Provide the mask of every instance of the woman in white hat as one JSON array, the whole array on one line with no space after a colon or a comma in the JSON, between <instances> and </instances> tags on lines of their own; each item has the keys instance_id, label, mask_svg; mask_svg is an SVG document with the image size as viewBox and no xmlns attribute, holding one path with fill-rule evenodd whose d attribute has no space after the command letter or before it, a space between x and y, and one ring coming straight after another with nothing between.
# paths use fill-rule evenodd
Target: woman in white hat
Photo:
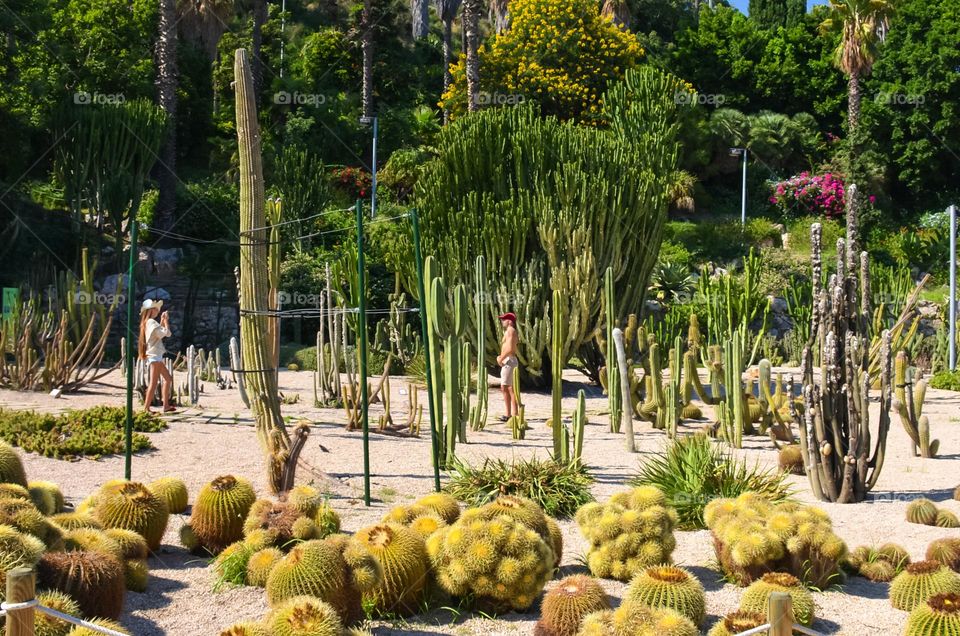
<instances>
[{"instance_id":1,"label":"woman in white hat","mask_svg":"<svg viewBox=\"0 0 960 636\"><path fill-rule=\"evenodd\" d=\"M175 408L170 405L173 379L171 374L164 364L165 347L162 340L171 334L169 327L169 315L166 311L161 314L162 300L144 299L141 309L141 319L139 337L139 358L147 362L149 370L149 382L144 401L146 412L152 412L151 407L158 382L163 379L162 393L163 413L175 412Z\"/></svg>"}]
</instances>

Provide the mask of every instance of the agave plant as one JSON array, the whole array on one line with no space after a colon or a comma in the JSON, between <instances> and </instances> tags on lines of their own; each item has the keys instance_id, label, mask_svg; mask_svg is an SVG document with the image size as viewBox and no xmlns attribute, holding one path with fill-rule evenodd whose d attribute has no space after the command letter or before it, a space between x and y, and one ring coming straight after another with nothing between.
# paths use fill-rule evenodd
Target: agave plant
<instances>
[{"instance_id":1,"label":"agave plant","mask_svg":"<svg viewBox=\"0 0 960 636\"><path fill-rule=\"evenodd\" d=\"M688 268L678 263L667 261L656 265L651 276L650 291L657 300L670 303L681 302L691 295L695 286L694 281Z\"/></svg>"}]
</instances>

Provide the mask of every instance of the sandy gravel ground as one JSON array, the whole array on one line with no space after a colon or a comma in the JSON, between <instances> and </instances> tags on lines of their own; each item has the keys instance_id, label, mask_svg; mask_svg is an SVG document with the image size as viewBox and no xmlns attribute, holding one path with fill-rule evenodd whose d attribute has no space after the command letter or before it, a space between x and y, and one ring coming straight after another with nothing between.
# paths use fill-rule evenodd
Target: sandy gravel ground
<instances>
[{"instance_id":1,"label":"sandy gravel ground","mask_svg":"<svg viewBox=\"0 0 960 636\"><path fill-rule=\"evenodd\" d=\"M432 491L428 424L421 439L372 434L370 440L373 506L363 506L362 434L345 431L343 411L312 408L312 373L282 371L280 381L284 394L300 393L301 401L282 410L292 420L304 418L315 424L302 457L315 471L301 467L297 480L326 488L347 532L378 521L387 508ZM857 505L822 505L832 517L837 532L852 547L896 540L919 560L930 540L958 532L906 523L903 511L910 500L924 495L960 515L960 502L951 499L952 490L960 481L960 394L929 390L925 409L943 454L937 459L912 458L906 434L896 418L891 427L885 466L871 500ZM187 554L178 544L178 530L188 517L172 517L162 550L151 559L151 581L147 594L129 594L122 623L138 636L211 636L235 621L260 618L267 608L262 589L244 588L212 592L214 577L205 560ZM261 495L267 492L252 422L235 390L221 391L207 383L200 405L171 418L169 430L151 436L157 450L134 457L133 479L148 481L171 474L184 478L192 494L210 479L229 472L251 478ZM664 434L637 423L637 454L623 451L623 437L608 432L606 401L597 388L582 383L583 377L570 371L565 378L564 410L572 412L578 388L586 389L590 419L583 453L595 479L594 495L602 499L621 489L644 457L661 451L665 442ZM888 586L853 577L837 589L815 595L818 619L813 627L824 633L901 634L907 614L892 608L887 600ZM528 393L524 397L531 427L526 440L514 442L504 426L491 423L484 432L467 434L471 443L458 446L458 456L472 463L487 457L547 457L551 442L544 423L550 412L550 395ZM530 634L537 612L491 619L447 612L372 626L375 634ZM707 590L708 614L705 630L720 616L737 608L740 589L720 581L708 532L678 532L674 561L693 570ZM70 500L75 503L107 479L123 476L123 457L66 462L29 455L24 459L29 478L59 482ZM0 391L0 407L52 411L103 404L123 405L122 377L116 372L83 392L55 400L45 395ZM561 572L567 574L585 570L581 564L586 545L573 521L564 521L565 551ZM767 439L746 439L743 455L764 465L775 465L776 453ZM392 383L395 420L400 420L406 407L406 383L395 377ZM805 478L795 477L798 499L812 501ZM490 392L491 420L503 410L499 392ZM607 591L617 603L626 586L605 580ZM381 407L371 407L371 426L375 426Z\"/></svg>"}]
</instances>

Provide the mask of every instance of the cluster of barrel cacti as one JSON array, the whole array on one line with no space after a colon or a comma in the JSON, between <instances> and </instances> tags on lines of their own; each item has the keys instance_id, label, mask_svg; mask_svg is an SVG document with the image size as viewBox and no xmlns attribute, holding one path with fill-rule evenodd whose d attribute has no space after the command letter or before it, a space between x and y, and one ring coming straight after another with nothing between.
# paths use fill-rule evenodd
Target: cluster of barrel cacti
<instances>
[{"instance_id":1,"label":"cluster of barrel cacti","mask_svg":"<svg viewBox=\"0 0 960 636\"><path fill-rule=\"evenodd\" d=\"M945 528L956 528L960 527L960 519L951 511L944 508L940 508L932 501L926 498L919 498L910 502L907 507L906 512L906 520L911 523L934 526Z\"/></svg>"},{"instance_id":2,"label":"cluster of barrel cacti","mask_svg":"<svg viewBox=\"0 0 960 636\"><path fill-rule=\"evenodd\" d=\"M822 588L828 586L837 575L847 553L847 545L833 532L831 520L821 509L792 502L773 503L762 496L752 492L747 492L734 499L717 499L710 502L704 510L704 519L713 536L716 555L723 570L731 579L741 585L747 585L768 572L784 572L792 574L807 584Z\"/></svg>"},{"instance_id":3,"label":"cluster of barrel cacti","mask_svg":"<svg viewBox=\"0 0 960 636\"><path fill-rule=\"evenodd\" d=\"M938 561L930 560L924 560L908 564L905 569L892 580L889 591L890 604L895 608L904 611L911 611L926 602L935 595L942 594L960 594L960 575Z\"/></svg>"},{"instance_id":4,"label":"cluster of barrel cacti","mask_svg":"<svg viewBox=\"0 0 960 636\"><path fill-rule=\"evenodd\" d=\"M886 582L891 580L905 568L911 561L908 553L901 546L891 543L886 543L878 547L860 546L849 553L845 561L846 567L856 574L874 582Z\"/></svg>"},{"instance_id":5,"label":"cluster of barrel cacti","mask_svg":"<svg viewBox=\"0 0 960 636\"><path fill-rule=\"evenodd\" d=\"M654 486L641 486L632 490L616 494L605 503L591 502L581 507L576 514L576 520L584 537L591 543L586 558L589 569L595 576L626 581L648 566L668 563L676 544L673 531L677 521L676 511L667 504L665 495Z\"/></svg>"}]
</instances>

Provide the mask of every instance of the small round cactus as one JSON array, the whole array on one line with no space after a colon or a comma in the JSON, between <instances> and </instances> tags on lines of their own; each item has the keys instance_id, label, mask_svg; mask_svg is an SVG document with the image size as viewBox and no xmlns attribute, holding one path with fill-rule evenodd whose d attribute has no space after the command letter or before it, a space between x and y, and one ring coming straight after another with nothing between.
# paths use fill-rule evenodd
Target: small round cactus
<instances>
[{"instance_id":1,"label":"small round cactus","mask_svg":"<svg viewBox=\"0 0 960 636\"><path fill-rule=\"evenodd\" d=\"M149 567L146 559L130 559L124 562L125 583L127 590L138 593L142 593L147 590L149 577Z\"/></svg>"},{"instance_id":2,"label":"small round cactus","mask_svg":"<svg viewBox=\"0 0 960 636\"><path fill-rule=\"evenodd\" d=\"M897 572L901 571L905 566L911 562L909 554L903 547L893 543L884 543L877 550L878 554L893 565L897 570Z\"/></svg>"},{"instance_id":3,"label":"small round cactus","mask_svg":"<svg viewBox=\"0 0 960 636\"><path fill-rule=\"evenodd\" d=\"M929 560L938 562L955 571L960 573L960 538L954 537L947 537L934 540L928 546L924 557Z\"/></svg>"},{"instance_id":4,"label":"small round cactus","mask_svg":"<svg viewBox=\"0 0 960 636\"><path fill-rule=\"evenodd\" d=\"M64 542L66 550L81 550L105 553L121 561L125 559L123 548L120 543L108 535L106 531L86 528L83 528L66 533Z\"/></svg>"},{"instance_id":5,"label":"small round cactus","mask_svg":"<svg viewBox=\"0 0 960 636\"><path fill-rule=\"evenodd\" d=\"M960 520L953 512L943 509L938 510L934 525L943 528L956 528L960 527Z\"/></svg>"},{"instance_id":6,"label":"small round cactus","mask_svg":"<svg viewBox=\"0 0 960 636\"><path fill-rule=\"evenodd\" d=\"M850 553L847 557L846 563L853 572L874 582L889 582L909 563L909 556L903 548L892 543L888 543L876 548L861 546Z\"/></svg>"},{"instance_id":7,"label":"small round cactus","mask_svg":"<svg viewBox=\"0 0 960 636\"><path fill-rule=\"evenodd\" d=\"M318 489L310 485L298 485L291 489L286 495L285 501L288 503L302 515L308 517L314 517L318 511L319 507L325 503L325 499L323 493Z\"/></svg>"},{"instance_id":8,"label":"small round cactus","mask_svg":"<svg viewBox=\"0 0 960 636\"><path fill-rule=\"evenodd\" d=\"M905 636L955 636L960 635L960 594L954 593L934 595L926 601L919 605L909 614Z\"/></svg>"},{"instance_id":9,"label":"small round cactus","mask_svg":"<svg viewBox=\"0 0 960 636\"><path fill-rule=\"evenodd\" d=\"M40 559L46 548L42 541L31 535L23 533L8 525L0 525L0 571L5 572L20 566L33 566Z\"/></svg>"},{"instance_id":10,"label":"small round cactus","mask_svg":"<svg viewBox=\"0 0 960 636\"><path fill-rule=\"evenodd\" d=\"M361 529L354 537L354 541L358 542L378 560L383 571L382 581L362 594L365 605L381 613L395 612L399 614L410 614L416 611L427 582L428 560L423 538L408 527L398 524L384 523Z\"/></svg>"},{"instance_id":11,"label":"small round cactus","mask_svg":"<svg viewBox=\"0 0 960 636\"><path fill-rule=\"evenodd\" d=\"M563 579L546 593L542 602L541 617L534 628L534 636L575 636L584 617L591 613L609 609L611 604L604 590L597 580L585 575L573 575Z\"/></svg>"},{"instance_id":12,"label":"small round cactus","mask_svg":"<svg viewBox=\"0 0 960 636\"><path fill-rule=\"evenodd\" d=\"M264 620L274 636L341 636L343 626L335 608L323 601L310 596L298 596L285 601L272 610Z\"/></svg>"},{"instance_id":13,"label":"small round cactus","mask_svg":"<svg viewBox=\"0 0 960 636\"><path fill-rule=\"evenodd\" d=\"M790 595L796 620L804 625L810 625L814 618L814 605L812 595L795 576L784 573L767 573L747 587L741 599L740 610L765 614L769 595L774 592L784 592Z\"/></svg>"},{"instance_id":14,"label":"small round cactus","mask_svg":"<svg viewBox=\"0 0 960 636\"><path fill-rule=\"evenodd\" d=\"M801 447L795 444L789 444L780 448L778 455L778 463L780 470L793 474L802 475L805 471Z\"/></svg>"},{"instance_id":15,"label":"small round cactus","mask_svg":"<svg viewBox=\"0 0 960 636\"><path fill-rule=\"evenodd\" d=\"M122 563L114 557L106 553L89 551L69 551L67 552L51 552L44 554L37 564L37 579L38 585L48 589L58 590L72 597L78 604L83 616L116 619L121 614L126 590L124 569Z\"/></svg>"},{"instance_id":16,"label":"small round cactus","mask_svg":"<svg viewBox=\"0 0 960 636\"><path fill-rule=\"evenodd\" d=\"M294 540L315 539L316 525L309 518L302 516L300 512L290 504L285 502L275 502L262 499L256 501L251 507L243 526L244 535L248 537L251 533L263 532L270 537L272 543L282 548ZM295 532L294 527L300 519L311 524L308 528L302 521Z\"/></svg>"},{"instance_id":17,"label":"small round cactus","mask_svg":"<svg viewBox=\"0 0 960 636\"><path fill-rule=\"evenodd\" d=\"M171 514L182 514L187 510L189 497L187 488L183 480L175 477L162 477L150 483L147 487L149 490L165 501Z\"/></svg>"},{"instance_id":18,"label":"small round cactus","mask_svg":"<svg viewBox=\"0 0 960 636\"><path fill-rule=\"evenodd\" d=\"M765 614L755 612L741 611L737 611L727 615L717 622L708 632L707 636L735 636L741 633L761 626L767 623Z\"/></svg>"},{"instance_id":19,"label":"small round cactus","mask_svg":"<svg viewBox=\"0 0 960 636\"><path fill-rule=\"evenodd\" d=\"M429 509L436 514L448 524L456 522L460 515L460 506L456 499L449 495L444 493L432 493L417 500L415 504Z\"/></svg>"},{"instance_id":20,"label":"small round cactus","mask_svg":"<svg viewBox=\"0 0 960 636\"><path fill-rule=\"evenodd\" d=\"M135 531L144 537L150 550L158 550L168 523L169 513L165 502L146 488L143 484L136 482L129 482L105 493L97 504L94 513L104 526L110 528L121 528Z\"/></svg>"},{"instance_id":21,"label":"small round cactus","mask_svg":"<svg viewBox=\"0 0 960 636\"><path fill-rule=\"evenodd\" d=\"M37 600L42 605L67 614L76 616L80 613L80 609L76 602L68 595L58 591L42 591L37 593ZM65 636L71 630L71 624L42 612L35 612L35 636Z\"/></svg>"},{"instance_id":22,"label":"small round cactus","mask_svg":"<svg viewBox=\"0 0 960 636\"><path fill-rule=\"evenodd\" d=\"M222 630L218 636L274 636L269 627L264 624L244 621L230 626Z\"/></svg>"},{"instance_id":23,"label":"small round cactus","mask_svg":"<svg viewBox=\"0 0 960 636\"><path fill-rule=\"evenodd\" d=\"M554 551L555 559L555 566L559 568L562 558L564 544L562 530L557 521L551 517L547 516L546 519L550 543Z\"/></svg>"},{"instance_id":24,"label":"small round cactus","mask_svg":"<svg viewBox=\"0 0 960 636\"><path fill-rule=\"evenodd\" d=\"M116 528L111 528L104 531L104 534L118 544L121 550L121 555L123 559L146 559L149 555L149 548L144 538L139 534L134 531Z\"/></svg>"},{"instance_id":25,"label":"small round cactus","mask_svg":"<svg viewBox=\"0 0 960 636\"><path fill-rule=\"evenodd\" d=\"M269 575L273 568L284 556L283 552L276 548L272 547L268 547L257 551L252 554L247 562L246 577L246 584L261 588L265 587Z\"/></svg>"},{"instance_id":26,"label":"small round cactus","mask_svg":"<svg viewBox=\"0 0 960 636\"><path fill-rule=\"evenodd\" d=\"M909 503L906 510L906 520L911 523L926 525L934 525L936 521L938 510L935 503L925 498L919 498Z\"/></svg>"},{"instance_id":27,"label":"small round cactus","mask_svg":"<svg viewBox=\"0 0 960 636\"><path fill-rule=\"evenodd\" d=\"M17 499L25 501L33 501L31 494L25 486L13 483L0 483L0 499ZM32 503L36 506L36 501Z\"/></svg>"},{"instance_id":28,"label":"small round cactus","mask_svg":"<svg viewBox=\"0 0 960 636\"><path fill-rule=\"evenodd\" d=\"M0 441L0 483L8 483L17 484L25 488L28 484L21 459L15 448L5 442Z\"/></svg>"},{"instance_id":29,"label":"small round cactus","mask_svg":"<svg viewBox=\"0 0 960 636\"><path fill-rule=\"evenodd\" d=\"M101 618L94 618L87 621L97 626L106 628L124 634L130 634L122 625L115 621ZM75 626L66 636L101 636L102 633L85 627Z\"/></svg>"},{"instance_id":30,"label":"small round cactus","mask_svg":"<svg viewBox=\"0 0 960 636\"><path fill-rule=\"evenodd\" d=\"M44 515L49 516L63 512L65 503L64 496L57 484L49 481L30 481L28 485L29 496L35 505Z\"/></svg>"},{"instance_id":31,"label":"small round cactus","mask_svg":"<svg viewBox=\"0 0 960 636\"><path fill-rule=\"evenodd\" d=\"M193 549L203 548L213 554L217 554L231 544L242 538L244 522L256 498L255 492L248 481L227 474L216 478L201 488L194 503L190 520L190 527L197 544Z\"/></svg>"},{"instance_id":32,"label":"small round cactus","mask_svg":"<svg viewBox=\"0 0 960 636\"><path fill-rule=\"evenodd\" d=\"M408 525L409 528L417 533L426 540L431 535L439 529L447 526L447 523L437 515L433 513L428 513L415 517Z\"/></svg>"},{"instance_id":33,"label":"small round cactus","mask_svg":"<svg viewBox=\"0 0 960 636\"><path fill-rule=\"evenodd\" d=\"M903 611L911 611L919 605L936 594L955 593L960 593L960 577L939 562L925 560L908 565L905 570L892 581L889 593L892 606Z\"/></svg>"},{"instance_id":34,"label":"small round cactus","mask_svg":"<svg viewBox=\"0 0 960 636\"><path fill-rule=\"evenodd\" d=\"M90 513L78 512L63 512L51 516L50 520L65 530L72 530L80 528L88 528L103 529L104 527L100 521Z\"/></svg>"},{"instance_id":35,"label":"small round cactus","mask_svg":"<svg viewBox=\"0 0 960 636\"><path fill-rule=\"evenodd\" d=\"M691 620L697 626L703 621L705 614L706 600L704 588L690 572L682 568L668 565L660 565L646 568L631 581L625 598L625 602L642 604L656 609L667 608L674 610Z\"/></svg>"}]
</instances>

